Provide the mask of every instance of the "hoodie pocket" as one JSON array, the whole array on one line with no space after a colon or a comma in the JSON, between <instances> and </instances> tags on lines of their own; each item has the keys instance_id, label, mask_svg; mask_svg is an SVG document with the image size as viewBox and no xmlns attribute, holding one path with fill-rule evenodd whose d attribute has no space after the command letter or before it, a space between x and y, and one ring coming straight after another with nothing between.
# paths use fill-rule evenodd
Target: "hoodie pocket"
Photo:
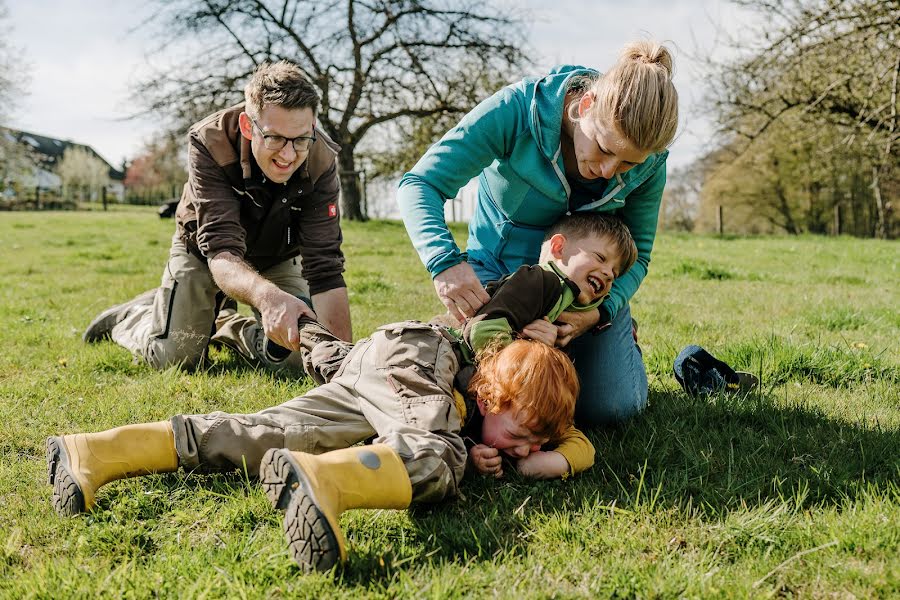
<instances>
[{"instance_id":1,"label":"hoodie pocket","mask_svg":"<svg viewBox=\"0 0 900 600\"><path fill-rule=\"evenodd\" d=\"M525 264L532 264L537 262L546 227L530 226L516 223L503 213L488 195L481 193L479 204L471 225L471 230L477 244L492 255L508 273Z\"/></svg>"}]
</instances>

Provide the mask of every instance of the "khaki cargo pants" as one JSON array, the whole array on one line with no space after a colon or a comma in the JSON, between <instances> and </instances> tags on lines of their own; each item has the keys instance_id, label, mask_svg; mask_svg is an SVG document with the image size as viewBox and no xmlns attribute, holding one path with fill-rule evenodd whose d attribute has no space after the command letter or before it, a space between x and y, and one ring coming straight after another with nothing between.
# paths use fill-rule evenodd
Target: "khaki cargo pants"
<instances>
[{"instance_id":1,"label":"khaki cargo pants","mask_svg":"<svg viewBox=\"0 0 900 600\"><path fill-rule=\"evenodd\" d=\"M416 322L405 322L382 326L370 337L352 345L340 341L315 323L303 325L300 334L307 371L327 383L283 404L252 414L177 415L172 420L180 464L187 469L223 469L244 468L255 477L264 452L273 447L318 454L351 446L374 436L373 442L390 445L405 463L413 488L414 501L436 501L456 495L464 473L467 453L459 433L462 424L452 397L452 384L460 365L451 343L439 328Z\"/></svg>"},{"instance_id":2,"label":"khaki cargo pants","mask_svg":"<svg viewBox=\"0 0 900 600\"><path fill-rule=\"evenodd\" d=\"M300 366L299 352L292 353L283 363L273 364L265 358L263 351L266 339L259 321L259 313L255 311L256 318L241 315L231 310L219 312L219 303L224 297L212 277L207 265L188 251L183 242L176 233L161 283L150 303L132 308L125 319L116 325L111 332L111 339L156 368L163 369L173 365L195 368L201 362L211 339L231 347L247 360L278 368L288 365ZM260 273L281 289L298 297L309 298L308 284L302 276L300 262L298 258L286 260Z\"/></svg>"}]
</instances>

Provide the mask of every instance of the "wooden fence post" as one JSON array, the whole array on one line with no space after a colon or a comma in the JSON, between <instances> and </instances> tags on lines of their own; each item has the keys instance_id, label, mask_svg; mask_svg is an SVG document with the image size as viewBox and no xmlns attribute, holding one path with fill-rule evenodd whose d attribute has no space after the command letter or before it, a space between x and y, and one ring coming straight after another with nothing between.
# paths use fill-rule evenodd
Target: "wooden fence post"
<instances>
[{"instance_id":1,"label":"wooden fence post","mask_svg":"<svg viewBox=\"0 0 900 600\"><path fill-rule=\"evenodd\" d=\"M837 236L841 235L841 211L840 204L835 204L834 209L834 235Z\"/></svg>"},{"instance_id":2,"label":"wooden fence post","mask_svg":"<svg viewBox=\"0 0 900 600\"><path fill-rule=\"evenodd\" d=\"M101 189L101 197L103 209L105 212L107 209L107 189L104 185Z\"/></svg>"},{"instance_id":3,"label":"wooden fence post","mask_svg":"<svg viewBox=\"0 0 900 600\"><path fill-rule=\"evenodd\" d=\"M721 205L717 205L717 231L720 236L723 235L724 231L723 206Z\"/></svg>"}]
</instances>

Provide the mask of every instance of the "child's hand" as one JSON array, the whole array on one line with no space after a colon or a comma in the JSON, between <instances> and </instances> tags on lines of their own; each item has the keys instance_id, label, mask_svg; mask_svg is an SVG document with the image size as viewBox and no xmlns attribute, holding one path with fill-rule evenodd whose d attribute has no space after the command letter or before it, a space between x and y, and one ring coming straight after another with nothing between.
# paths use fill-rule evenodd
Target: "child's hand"
<instances>
[{"instance_id":1,"label":"child's hand","mask_svg":"<svg viewBox=\"0 0 900 600\"><path fill-rule=\"evenodd\" d=\"M471 448L469 454L469 459L471 463L478 472L485 475L492 475L498 478L502 477L502 460L497 449L479 443Z\"/></svg>"},{"instance_id":2,"label":"child's hand","mask_svg":"<svg viewBox=\"0 0 900 600\"><path fill-rule=\"evenodd\" d=\"M522 337L544 343L552 347L556 345L558 330L557 326L550 322L545 318L536 320L525 326L522 330Z\"/></svg>"},{"instance_id":3,"label":"child's hand","mask_svg":"<svg viewBox=\"0 0 900 600\"><path fill-rule=\"evenodd\" d=\"M517 470L524 476L537 479L546 479L559 478L569 473L570 468L568 462L562 454L554 451L538 451L530 454L528 456L517 461Z\"/></svg>"}]
</instances>

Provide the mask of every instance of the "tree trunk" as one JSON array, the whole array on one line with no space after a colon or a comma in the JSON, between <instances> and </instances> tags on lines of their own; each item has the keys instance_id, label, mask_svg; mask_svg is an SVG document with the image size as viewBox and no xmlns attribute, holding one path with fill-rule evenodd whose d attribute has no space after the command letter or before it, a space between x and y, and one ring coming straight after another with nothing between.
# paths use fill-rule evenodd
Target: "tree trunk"
<instances>
[{"instance_id":1,"label":"tree trunk","mask_svg":"<svg viewBox=\"0 0 900 600\"><path fill-rule=\"evenodd\" d=\"M812 233L819 234L825 234L827 229L827 225L825 217L825 210L821 198L822 184L817 181L813 181L808 187L807 191L808 199L807 226L807 230Z\"/></svg>"},{"instance_id":2,"label":"tree trunk","mask_svg":"<svg viewBox=\"0 0 900 600\"><path fill-rule=\"evenodd\" d=\"M777 158L773 158L772 163L775 178L773 184L775 196L777 200L776 205L776 210L781 214L783 221L783 226L788 234L795 235L800 233L799 229L793 217L792 212L781 177L779 169L779 162Z\"/></svg>"},{"instance_id":3,"label":"tree trunk","mask_svg":"<svg viewBox=\"0 0 900 600\"><path fill-rule=\"evenodd\" d=\"M362 193L359 174L355 167L354 147L348 144L342 144L342 149L338 156L341 188L341 209L343 218L352 221L365 221L369 216L364 213L362 205Z\"/></svg>"}]
</instances>

